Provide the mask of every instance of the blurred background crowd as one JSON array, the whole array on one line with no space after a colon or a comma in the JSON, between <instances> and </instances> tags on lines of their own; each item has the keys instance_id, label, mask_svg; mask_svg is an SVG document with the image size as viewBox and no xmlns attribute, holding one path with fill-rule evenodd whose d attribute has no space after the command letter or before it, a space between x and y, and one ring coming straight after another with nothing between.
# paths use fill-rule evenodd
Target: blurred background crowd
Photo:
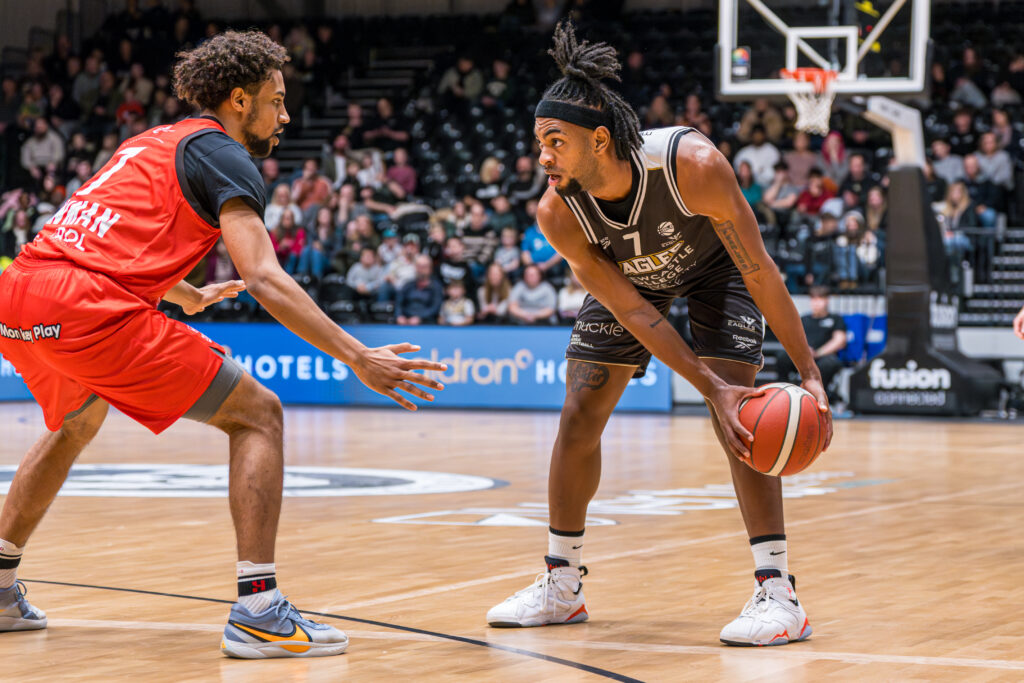
<instances>
[{"instance_id":1,"label":"blurred background crowd","mask_svg":"<svg viewBox=\"0 0 1024 683\"><path fill-rule=\"evenodd\" d=\"M554 73L546 53L553 24L566 15L576 19L583 35L618 46L624 64L620 89L647 128L682 125L699 128L733 163L740 186L758 220L765 242L794 294L822 285L849 292L878 293L883 284L888 221L887 172L892 157L889 136L856 116L834 113L831 133L823 138L794 131L795 110L781 102L716 103L711 63L716 21L712 10L623 12L615 2L512 0L503 13L486 16L313 19L259 26L288 49L293 59L284 69L291 123L276 154L260 163L267 190L266 225L281 263L338 322L554 324L573 320L585 294L536 226L536 203L546 186L533 139L533 106ZM56 31L20 56L5 54L0 95L0 268L11 260L62 202L108 160L121 141L152 126L172 123L192 114L174 96L168 76L174 55L229 27L203 14L194 0L128 2L94 34L74 40ZM923 111L929 148L928 190L951 262L950 276L967 296L983 285L997 287L1024 259L1024 234L1009 228L1022 221L1024 44L999 12L1024 12L1017 4L936 5L933 10L934 57L931 98L912 103ZM188 278L194 285L236 277L223 245L218 245ZM263 319L265 314L253 299L244 297L203 314L215 319ZM905 72L906 65L881 53L875 68L890 75Z\"/></svg>"}]
</instances>

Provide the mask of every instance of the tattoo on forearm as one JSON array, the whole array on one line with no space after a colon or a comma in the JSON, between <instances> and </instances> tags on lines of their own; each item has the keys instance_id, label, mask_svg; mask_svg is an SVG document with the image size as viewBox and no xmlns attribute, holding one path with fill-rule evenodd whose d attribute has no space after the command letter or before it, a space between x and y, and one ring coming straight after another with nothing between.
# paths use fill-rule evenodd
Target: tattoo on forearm
<instances>
[{"instance_id":1,"label":"tattoo on forearm","mask_svg":"<svg viewBox=\"0 0 1024 683\"><path fill-rule=\"evenodd\" d=\"M663 317L659 317L659 318L652 322L648 327L653 328L659 325L664 319Z\"/></svg>"},{"instance_id":2,"label":"tattoo on forearm","mask_svg":"<svg viewBox=\"0 0 1024 683\"><path fill-rule=\"evenodd\" d=\"M737 231L732 221L712 222L713 227L742 275L746 275L758 271L761 267L752 260L739 238Z\"/></svg>"},{"instance_id":3,"label":"tattoo on forearm","mask_svg":"<svg viewBox=\"0 0 1024 683\"><path fill-rule=\"evenodd\" d=\"M576 361L570 361L567 370L567 383L570 391L574 393L587 390L597 390L606 385L610 375L608 368L602 365L592 363Z\"/></svg>"}]
</instances>

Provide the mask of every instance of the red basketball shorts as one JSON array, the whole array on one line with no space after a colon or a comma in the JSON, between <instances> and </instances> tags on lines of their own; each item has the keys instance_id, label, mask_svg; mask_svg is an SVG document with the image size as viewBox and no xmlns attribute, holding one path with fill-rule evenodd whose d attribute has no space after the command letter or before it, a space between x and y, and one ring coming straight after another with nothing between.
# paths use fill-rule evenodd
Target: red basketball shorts
<instances>
[{"instance_id":1,"label":"red basketball shorts","mask_svg":"<svg viewBox=\"0 0 1024 683\"><path fill-rule=\"evenodd\" d=\"M106 276L60 261L35 261L26 263L21 258L0 274L0 353L15 366L43 411L47 427L56 432L68 414L80 409L93 393L158 434L186 413L214 380L223 361L220 346L183 323L168 318L141 299Z\"/></svg>"}]
</instances>

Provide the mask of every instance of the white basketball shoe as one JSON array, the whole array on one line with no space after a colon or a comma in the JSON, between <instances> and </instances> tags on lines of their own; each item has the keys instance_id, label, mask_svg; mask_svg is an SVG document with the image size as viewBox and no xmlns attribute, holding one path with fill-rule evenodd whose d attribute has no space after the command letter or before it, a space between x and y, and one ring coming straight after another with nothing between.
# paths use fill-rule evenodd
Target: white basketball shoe
<instances>
[{"instance_id":1,"label":"white basketball shoe","mask_svg":"<svg viewBox=\"0 0 1024 683\"><path fill-rule=\"evenodd\" d=\"M563 560L546 557L547 571L539 575L531 586L516 593L487 612L487 623L493 627L532 627L553 624L567 624L583 622L588 619L581 579L587 572L585 567L576 568L570 566Z\"/></svg>"},{"instance_id":2,"label":"white basketball shoe","mask_svg":"<svg viewBox=\"0 0 1024 683\"><path fill-rule=\"evenodd\" d=\"M754 572L757 584L753 595L739 616L721 631L720 640L727 645L738 646L774 646L805 640L813 633L805 612L795 595L795 580L793 576L783 577L781 570L763 570Z\"/></svg>"}]
</instances>

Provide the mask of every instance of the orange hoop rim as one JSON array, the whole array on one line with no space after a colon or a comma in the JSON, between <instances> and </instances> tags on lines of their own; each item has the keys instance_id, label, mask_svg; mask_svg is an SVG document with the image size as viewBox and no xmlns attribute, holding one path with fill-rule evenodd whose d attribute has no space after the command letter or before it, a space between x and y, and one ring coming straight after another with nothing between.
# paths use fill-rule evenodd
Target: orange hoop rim
<instances>
[{"instance_id":1,"label":"orange hoop rim","mask_svg":"<svg viewBox=\"0 0 1024 683\"><path fill-rule=\"evenodd\" d=\"M795 69L780 69L780 75L785 78L812 84L816 93L821 94L825 92L838 75L838 71L814 67L800 67Z\"/></svg>"}]
</instances>

